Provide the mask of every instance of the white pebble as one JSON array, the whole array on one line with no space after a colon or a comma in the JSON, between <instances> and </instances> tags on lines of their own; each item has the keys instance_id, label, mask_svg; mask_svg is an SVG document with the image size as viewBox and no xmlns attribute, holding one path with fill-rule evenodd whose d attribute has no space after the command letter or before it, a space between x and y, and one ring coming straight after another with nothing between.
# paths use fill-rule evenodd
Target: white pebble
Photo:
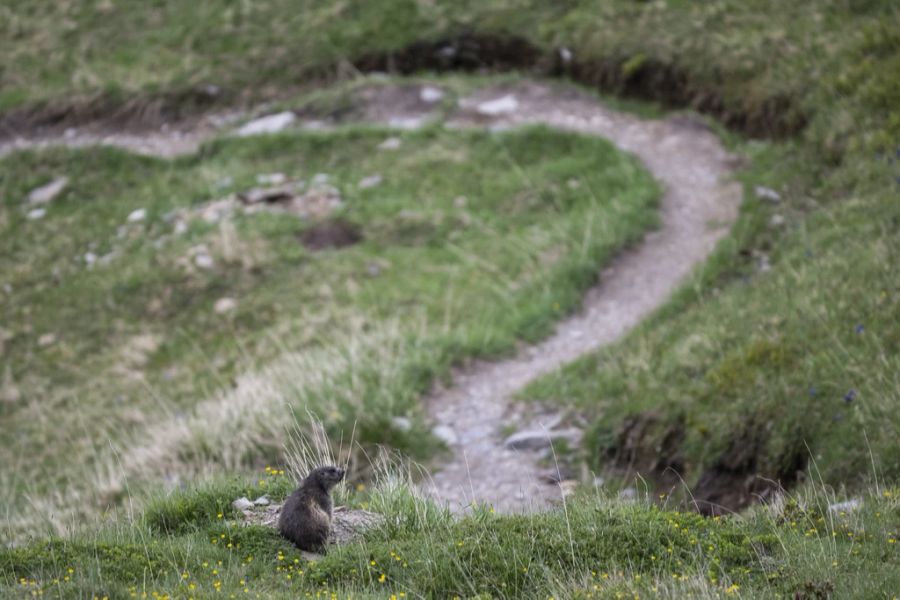
<instances>
[{"instance_id":1,"label":"white pebble","mask_svg":"<svg viewBox=\"0 0 900 600\"><path fill-rule=\"evenodd\" d=\"M444 92L439 88L431 86L426 86L420 89L420 98L423 102L430 103L434 103L439 101L444 97Z\"/></svg>"},{"instance_id":2,"label":"white pebble","mask_svg":"<svg viewBox=\"0 0 900 600\"><path fill-rule=\"evenodd\" d=\"M391 137L386 139L378 145L378 149L385 150L395 150L400 148L402 144L400 138L395 137Z\"/></svg>"},{"instance_id":3,"label":"white pebble","mask_svg":"<svg viewBox=\"0 0 900 600\"><path fill-rule=\"evenodd\" d=\"M519 105L518 101L514 95L507 95L500 98L482 103L477 107L477 111L482 114L490 116L495 116L515 111Z\"/></svg>"},{"instance_id":4,"label":"white pebble","mask_svg":"<svg viewBox=\"0 0 900 600\"><path fill-rule=\"evenodd\" d=\"M359 181L358 186L361 189L365 189L374 187L379 185L383 180L382 176L379 174L375 174L364 178Z\"/></svg>"},{"instance_id":5,"label":"white pebble","mask_svg":"<svg viewBox=\"0 0 900 600\"><path fill-rule=\"evenodd\" d=\"M142 221L146 218L147 211L143 208L140 208L133 211L128 215L127 220L130 223L134 223Z\"/></svg>"},{"instance_id":6,"label":"white pebble","mask_svg":"<svg viewBox=\"0 0 900 600\"><path fill-rule=\"evenodd\" d=\"M205 253L201 253L194 257L194 262L196 266L200 268L207 269L213 268L214 262L210 255Z\"/></svg>"},{"instance_id":7,"label":"white pebble","mask_svg":"<svg viewBox=\"0 0 900 600\"><path fill-rule=\"evenodd\" d=\"M283 130L296 120L296 115L292 112L286 111L279 113L269 115L252 120L241 127L237 132L239 136L246 136L262 134L275 133Z\"/></svg>"},{"instance_id":8,"label":"white pebble","mask_svg":"<svg viewBox=\"0 0 900 600\"><path fill-rule=\"evenodd\" d=\"M237 302L234 298L224 297L217 300L214 305L214 311L218 314L222 314L230 312L237 308Z\"/></svg>"}]
</instances>

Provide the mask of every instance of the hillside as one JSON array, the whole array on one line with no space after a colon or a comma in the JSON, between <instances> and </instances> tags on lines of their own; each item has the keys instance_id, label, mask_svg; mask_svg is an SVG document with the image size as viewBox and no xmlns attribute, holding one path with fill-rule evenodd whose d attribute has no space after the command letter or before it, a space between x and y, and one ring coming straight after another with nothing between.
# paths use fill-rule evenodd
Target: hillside
<instances>
[{"instance_id":1,"label":"hillside","mask_svg":"<svg viewBox=\"0 0 900 600\"><path fill-rule=\"evenodd\" d=\"M900 11L891 2L577 1L287 3L57 3L44 9L14 1L0 12L0 258L0 487L5 509L0 584L9 595L211 597L226 594L484 597L893 597L897 581L900 371ZM629 254L665 231L668 184L642 152L575 127L515 118L535 84L562 121L574 116L566 102L604 102L613 127L670 127L717 139L744 191L739 215L708 225L721 231L674 293L630 329L577 347L497 392L498 416L482 417L493 447L539 415L572 434L541 461L528 452L513 459L567 481L542 488L561 507L527 515L502 515L503 499L476 492L495 483L465 462L471 432L436 428L434 398L484 371L486 384L554 344ZM352 471L340 501L385 514L388 522L309 566L265 526L238 527L230 502L268 490L276 502L305 471L296 449L324 432L330 453ZM372 474L379 452L397 452L440 474L460 464L480 481L449 480L457 496L482 501L457 518L418 495L405 477ZM277 134L244 135L272 115L290 123Z\"/></svg>"}]
</instances>

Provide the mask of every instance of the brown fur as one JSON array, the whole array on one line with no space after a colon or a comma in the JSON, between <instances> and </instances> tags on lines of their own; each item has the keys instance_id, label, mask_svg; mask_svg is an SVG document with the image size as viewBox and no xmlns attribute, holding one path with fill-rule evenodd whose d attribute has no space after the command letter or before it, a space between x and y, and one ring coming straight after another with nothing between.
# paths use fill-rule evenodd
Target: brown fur
<instances>
[{"instance_id":1,"label":"brown fur","mask_svg":"<svg viewBox=\"0 0 900 600\"><path fill-rule=\"evenodd\" d=\"M333 466L315 468L301 483L299 487L288 497L282 508L278 524L278 528L281 535L292 542L300 549L315 552L323 551L331 529L332 505L330 491L344 476L344 470Z\"/></svg>"}]
</instances>

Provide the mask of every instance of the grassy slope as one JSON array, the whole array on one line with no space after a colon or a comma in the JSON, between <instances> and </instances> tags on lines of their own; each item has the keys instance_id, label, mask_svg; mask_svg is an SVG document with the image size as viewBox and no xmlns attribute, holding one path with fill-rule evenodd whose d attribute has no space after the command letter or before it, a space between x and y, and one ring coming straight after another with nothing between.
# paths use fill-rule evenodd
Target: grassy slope
<instances>
[{"instance_id":1,"label":"grassy slope","mask_svg":"<svg viewBox=\"0 0 900 600\"><path fill-rule=\"evenodd\" d=\"M4 337L2 463L17 466L3 475L4 493L42 497L61 486L109 488L87 504L114 502L123 491L106 440L119 449L126 477L151 478L166 469L183 477L210 464L231 470L281 459L290 411L317 413L332 438L391 445L422 457L434 448L419 420L419 395L455 361L507 352L516 340L545 336L559 316L577 306L580 293L594 278L599 263L654 224L657 188L647 173L604 141L536 128L508 134L427 131L404 135L399 150L377 151L388 132L357 128L332 134L289 134L259 139L218 140L196 155L171 162L144 158L109 149L20 153L0 162L0 193L4 198L0 269L9 291L0 300ZM326 173L345 201L337 216L358 226L364 241L347 249L312 252L297 239L314 224L287 214L237 215L214 224L193 217L185 233L176 234L171 214L256 185L256 175L275 172L310 181L316 173ZM71 177L70 186L40 221L27 221L21 200L31 188L61 173ZM215 262L211 269L196 268L191 250L203 245ZM217 299L236 298L238 308L224 316L213 311ZM414 418L411 432L391 425L396 414ZM375 173L385 178L377 187L361 188L356 183ZM127 215L140 207L148 211L144 221L127 225ZM112 259L89 266L82 257L89 252ZM148 462L128 449L135 446L153 455ZM37 342L46 333L57 337L45 348Z\"/></svg>"},{"instance_id":2,"label":"grassy slope","mask_svg":"<svg viewBox=\"0 0 900 600\"><path fill-rule=\"evenodd\" d=\"M894 426L895 410L878 419L878 412L896 405L897 385L891 351L897 345L897 287L877 288L897 259L893 222L898 175L894 144L900 135L900 101L898 12L891 2L704 2L621 2L576 2L554 5L523 2L459 3L341 3L315 24L314 36L293 35L309 15L323 16L326 8L279 12L276 3L257 6L261 19L270 6L279 18L262 20L291 31L290 42L267 44L263 62L283 60L293 67L257 70L280 83L300 81L315 67L358 52L400 47L421 36L438 35L458 24L525 36L545 48L565 44L606 83L634 90L655 72L675 72L688 84L683 99L728 115L771 114L781 126L806 119L808 126L794 141L761 153L750 181L780 186L785 200L776 208L750 202L734 240L676 301L643 329L648 350L634 338L621 348L641 377L633 389L650 394L666 415L680 418L687 410L707 431L692 426L684 451L694 467L715 457L699 455L732 435L751 402L763 398L762 411L794 417L811 445L821 448L830 481L867 470L860 431L865 428L883 474L896 478L896 445L878 432ZM855 549L842 536L794 534L781 536L789 583L776 590L810 596L836 585L844 597L883 597L899 586L881 574L896 573L896 505L887 510L872 499L860 522L886 545L851 570L840 572ZM259 81L256 71L233 69L231 81L217 69L201 49L219 41L215 56L224 64L253 48L262 31L246 15L225 39L211 20L212 35L192 35L170 62L188 65L162 83L145 64L166 52L137 54L126 90L144 92L161 84L221 83L235 86ZM116 60L117 52L101 52L82 62L81 71L101 74L72 81L61 67L44 76L38 69L5 69L5 106L17 106L77 90L93 94L104 89L103 74L116 72L101 61ZM596 410L593 400L614 411L613 403L590 395L622 388L622 362L603 356L585 360L534 393L565 400L552 388L562 384L586 410ZM28 18L16 13L25 38L17 38L18 65L41 56L62 55L62 45L51 36L27 32ZM674 596L714 594L692 581L661 585L659 593ZM788 215L791 226L783 230L766 226L773 211ZM760 276L755 274L760 252L773 256L773 271ZM673 379L671 386L653 382L657 373L638 361L643 358ZM559 514L549 517L545 529L563 532L567 523ZM135 32L111 15L104 18L126 37ZM782 311L794 301L811 308L802 315ZM755 596L771 597L771 589L758 578ZM860 392L847 407L841 397L852 386ZM505 526L496 522L479 530L493 536ZM780 459L777 442L766 456L772 465ZM809 386L816 386L816 401L802 398ZM468 573L486 563L475 554ZM608 431L616 423L602 418L597 426ZM716 444L704 448L710 425ZM690 348L690 334L697 330L699 343ZM791 110L771 110L786 99ZM680 356L675 351L679 343L689 344ZM89 44L105 43L77 33ZM183 31L198 32L204 20ZM509 542L509 553L523 549ZM832 421L814 418L823 411ZM752 582L738 591L753 592ZM723 317L730 328L713 321Z\"/></svg>"},{"instance_id":3,"label":"grassy slope","mask_svg":"<svg viewBox=\"0 0 900 600\"><path fill-rule=\"evenodd\" d=\"M736 238L722 247L718 255L666 309L632 333L622 343L586 357L537 382L522 393L524 397L572 404L594 418L594 446L589 449L591 463L600 467L612 457L646 470L660 440L677 431L684 435L676 450L685 476L691 484L739 445L758 444L756 471L775 478L790 478L797 463L815 462L817 474L832 484L859 484L875 475L893 480L900 476L900 445L896 440L900 386L896 374L900 368L900 288L896 285L900 244L894 224L900 223L900 210L888 163L865 165L879 176L853 184L845 200L822 206L837 189L833 183L825 189L804 179L802 161L793 145L756 152L756 165L746 177L749 189L758 184L773 185L785 195L779 206L754 198L745 208ZM623 444L622 425L638 417L653 423L640 437ZM786 225L771 225L773 215L786 216ZM764 255L774 264L770 272L760 268ZM848 166L837 173L846 178Z\"/></svg>"},{"instance_id":4,"label":"grassy slope","mask_svg":"<svg viewBox=\"0 0 900 600\"><path fill-rule=\"evenodd\" d=\"M732 139L735 146L754 161L745 177L748 200L733 237L664 310L616 346L580 360L530 387L522 396L577 406L594 421L589 460L595 467L617 463L658 477L668 464L675 465L691 486L708 473L732 469L788 481L808 462L828 484L854 486L875 476L895 480L900 474L898 353L900 348L900 289L897 285L900 162L898 107L900 100L897 73L900 42L897 11L873 2L856 12L825 3L810 3L828 46L818 54L793 48L791 64L807 64L806 72L793 71L791 85L805 85L796 102L807 106L809 124L801 137L769 146ZM753 190L759 184L777 189L783 198L777 205L757 197ZM654 461L666 438L676 439L670 463ZM649 426L626 441L623 433L637 420ZM763 47L755 49L756 60L776 57ZM862 16L884 10L882 23ZM738 44L745 32L741 28L731 38ZM856 22L855 26L840 26L840 17ZM769 67L776 72L785 68L780 60ZM751 461L738 457L749 446Z\"/></svg>"},{"instance_id":5,"label":"grassy slope","mask_svg":"<svg viewBox=\"0 0 900 600\"><path fill-rule=\"evenodd\" d=\"M900 559L896 544L899 513L895 489L866 495L862 510L831 514L826 508L831 498L822 493L801 496L776 509L758 509L740 518L707 519L695 514L662 509L644 500L631 504L591 494L570 502L567 511L528 516L499 516L484 506L462 521L409 494L402 483L381 487L372 492L339 493L344 502L376 510L388 516L388 524L367 534L363 541L331 550L323 560L309 564L270 528L235 524L228 502L241 494L253 498L264 492L277 500L290 490L286 476L267 474L258 482L218 481L156 500L134 526L118 524L70 538L39 541L18 549L0 550L0 590L27 595L34 591L61 598L85 596L203 598L235 595L239 597L457 597L530 598L714 597L886 598L900 586Z\"/></svg>"}]
</instances>

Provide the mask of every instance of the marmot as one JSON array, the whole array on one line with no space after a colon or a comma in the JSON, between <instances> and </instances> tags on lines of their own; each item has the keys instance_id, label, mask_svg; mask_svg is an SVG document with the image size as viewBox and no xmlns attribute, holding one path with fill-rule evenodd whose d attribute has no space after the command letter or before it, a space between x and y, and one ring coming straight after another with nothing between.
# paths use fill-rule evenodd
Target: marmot
<instances>
[{"instance_id":1,"label":"marmot","mask_svg":"<svg viewBox=\"0 0 900 600\"><path fill-rule=\"evenodd\" d=\"M279 517L278 528L281 535L303 550L314 552L323 550L331 529L332 509L330 490L344 478L344 470L334 466L326 466L313 469L299 486L287 499L284 503Z\"/></svg>"}]
</instances>

